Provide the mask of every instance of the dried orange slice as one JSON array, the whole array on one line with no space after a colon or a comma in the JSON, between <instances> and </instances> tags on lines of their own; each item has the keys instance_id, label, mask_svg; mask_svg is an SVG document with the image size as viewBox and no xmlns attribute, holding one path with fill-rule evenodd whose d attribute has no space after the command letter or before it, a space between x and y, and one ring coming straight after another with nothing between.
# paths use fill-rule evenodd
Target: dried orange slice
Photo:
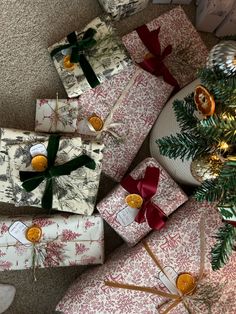
<instances>
[{"instance_id":1,"label":"dried orange slice","mask_svg":"<svg viewBox=\"0 0 236 314\"><path fill-rule=\"evenodd\" d=\"M141 207L143 203L143 199L140 195L136 194L130 194L126 196L125 201L129 207L130 206L132 208L141 208Z\"/></svg>"},{"instance_id":2,"label":"dried orange slice","mask_svg":"<svg viewBox=\"0 0 236 314\"><path fill-rule=\"evenodd\" d=\"M196 281L195 277L188 273L181 273L183 274L179 274L176 281L176 285L177 289L183 293L184 295L187 294L191 294L192 291L193 293L196 285Z\"/></svg>"},{"instance_id":3,"label":"dried orange slice","mask_svg":"<svg viewBox=\"0 0 236 314\"><path fill-rule=\"evenodd\" d=\"M75 64L70 62L70 56L68 55L66 55L63 60L63 64L65 69L69 70L73 70L75 68Z\"/></svg>"},{"instance_id":4,"label":"dried orange slice","mask_svg":"<svg viewBox=\"0 0 236 314\"><path fill-rule=\"evenodd\" d=\"M215 110L215 101L213 97L210 93L204 86L200 85L198 85L195 89L194 96L194 100L197 108L199 112L206 116L210 116L214 114Z\"/></svg>"},{"instance_id":5,"label":"dried orange slice","mask_svg":"<svg viewBox=\"0 0 236 314\"><path fill-rule=\"evenodd\" d=\"M88 118L88 122L92 125L95 130L98 131L102 130L103 126L103 122L101 118L96 115L92 115L92 116Z\"/></svg>"},{"instance_id":6,"label":"dried orange slice","mask_svg":"<svg viewBox=\"0 0 236 314\"><path fill-rule=\"evenodd\" d=\"M39 239L40 241L42 235L42 231L40 227L35 225L31 227L29 227L26 231L26 236L27 240L33 243L39 242Z\"/></svg>"},{"instance_id":7,"label":"dried orange slice","mask_svg":"<svg viewBox=\"0 0 236 314\"><path fill-rule=\"evenodd\" d=\"M48 165L48 161L46 156L40 155L36 155L38 156L33 157L31 161L31 165L34 170L40 172L45 171Z\"/></svg>"}]
</instances>

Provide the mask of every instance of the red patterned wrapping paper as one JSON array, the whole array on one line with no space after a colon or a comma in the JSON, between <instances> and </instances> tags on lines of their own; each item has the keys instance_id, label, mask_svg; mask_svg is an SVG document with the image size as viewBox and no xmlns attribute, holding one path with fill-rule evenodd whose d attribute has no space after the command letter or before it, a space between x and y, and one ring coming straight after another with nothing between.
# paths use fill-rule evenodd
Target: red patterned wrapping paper
<instances>
[{"instance_id":1,"label":"red patterned wrapping paper","mask_svg":"<svg viewBox=\"0 0 236 314\"><path fill-rule=\"evenodd\" d=\"M196 73L199 68L205 65L206 60L208 53L207 49L200 36L186 15L183 9L179 6L174 9L162 15L146 24L150 31L158 29L160 27L159 39L162 52L170 44L172 47L172 52L164 59L164 63L167 67L180 86L182 87L194 80L196 77ZM133 60L138 63L144 60L145 55L149 52L142 42L136 30L122 37L123 42L130 54Z\"/></svg>"},{"instance_id":2,"label":"red patterned wrapping paper","mask_svg":"<svg viewBox=\"0 0 236 314\"><path fill-rule=\"evenodd\" d=\"M119 184L115 189L108 194L97 206L97 208L101 215L111 226L130 246L134 245L142 239L145 235L151 231L151 229L146 221L140 224L133 220L138 213L138 209L129 208L125 202L125 198L129 193ZM152 167L159 168L160 172L160 175L156 193L152 198L152 203L158 206L167 217L188 199L186 195L182 190L154 158L147 158L141 162L130 174L135 180L143 178L147 167Z\"/></svg>"},{"instance_id":3,"label":"red patterned wrapping paper","mask_svg":"<svg viewBox=\"0 0 236 314\"><path fill-rule=\"evenodd\" d=\"M125 313L134 314L156 314L158 305L162 304L165 299L145 292L133 291L109 287L104 285L104 280L114 281L122 283L154 287L160 290L166 291L158 278L159 270L144 248L142 242L131 249L124 245L117 249L108 259L105 265L91 269L78 278L57 306L57 310L63 312L63 314L75 314L79 313L94 314L108 314L112 313L121 314ZM213 272L211 268L210 259L210 249L215 241L213 237L221 224L221 220L216 208L210 205L190 200L171 216L166 228L158 232L153 232L147 237L147 242L163 266L171 266L177 273L188 272L197 275L199 270L200 250L199 224L202 215L204 219L205 229L206 257L205 266L205 275L202 281L202 285L222 287L218 300L211 305L212 314L231 314L236 312L236 276L235 272L236 258L236 254L232 255L230 261L224 268L219 271ZM186 310L182 304L180 304L172 310L169 314L187 314ZM196 313L209 314L207 310L199 305L199 311Z\"/></svg>"}]
</instances>

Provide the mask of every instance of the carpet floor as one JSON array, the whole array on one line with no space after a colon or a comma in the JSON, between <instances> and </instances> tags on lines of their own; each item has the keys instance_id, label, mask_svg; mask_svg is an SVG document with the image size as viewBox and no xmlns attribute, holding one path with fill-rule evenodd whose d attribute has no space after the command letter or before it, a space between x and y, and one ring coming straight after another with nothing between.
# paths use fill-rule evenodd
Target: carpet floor
<instances>
[{"instance_id":1,"label":"carpet floor","mask_svg":"<svg viewBox=\"0 0 236 314\"><path fill-rule=\"evenodd\" d=\"M61 82L47 51L47 47L64 37L69 33L81 28L103 11L96 0L72 0L68 2L63 0L0 0L0 27L1 31L0 52L0 64L1 68L0 85L0 127L9 127L30 130L34 130L35 104L35 98L54 98L58 91L60 98L67 98ZM37 270L38 281L33 283L32 271L18 271L0 272L0 282L13 284L17 290L14 302L5 314L53 314L56 305L70 285L86 267L64 267ZM131 17L115 23L120 35L126 34L138 26L149 21L174 7L174 5L154 5L150 3L145 10ZM106 241L106 254L108 254L123 242L110 227L106 225L105 237ZM0 203L1 215L32 213L32 208L16 208L12 205ZM115 184L112 180L102 177L99 193L98 200L108 193ZM131 169L145 157L149 155L148 143L147 139L132 164ZM218 41L212 34L200 33L209 49ZM194 3L183 7L193 24L195 19L195 8ZM40 213L40 209L33 209L34 213Z\"/></svg>"}]
</instances>

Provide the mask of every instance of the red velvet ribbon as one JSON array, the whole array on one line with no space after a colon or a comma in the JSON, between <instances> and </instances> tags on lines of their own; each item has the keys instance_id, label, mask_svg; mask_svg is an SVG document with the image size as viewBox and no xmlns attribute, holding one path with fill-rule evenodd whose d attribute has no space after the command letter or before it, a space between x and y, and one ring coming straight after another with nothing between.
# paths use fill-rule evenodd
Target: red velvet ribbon
<instances>
[{"instance_id":1,"label":"red velvet ribbon","mask_svg":"<svg viewBox=\"0 0 236 314\"><path fill-rule=\"evenodd\" d=\"M135 219L136 222L141 223L147 221L148 225L153 229L160 229L164 226L167 219L166 215L163 212L158 206L152 203L151 198L156 194L159 180L160 172L159 168L153 167L147 167L144 178L136 180L129 175L124 178L121 182L122 187L131 194L139 194L143 199L143 203Z\"/></svg>"},{"instance_id":2,"label":"red velvet ribbon","mask_svg":"<svg viewBox=\"0 0 236 314\"><path fill-rule=\"evenodd\" d=\"M171 85L175 87L174 90L175 92L180 89L179 84L169 71L163 62L166 56L168 56L172 51L172 46L168 45L162 53L158 35L160 31L160 26L157 30L150 31L146 25L142 25L136 29L139 36L143 43L149 51L153 56L149 58L142 61L139 65L145 70L157 76L163 76L164 81Z\"/></svg>"}]
</instances>

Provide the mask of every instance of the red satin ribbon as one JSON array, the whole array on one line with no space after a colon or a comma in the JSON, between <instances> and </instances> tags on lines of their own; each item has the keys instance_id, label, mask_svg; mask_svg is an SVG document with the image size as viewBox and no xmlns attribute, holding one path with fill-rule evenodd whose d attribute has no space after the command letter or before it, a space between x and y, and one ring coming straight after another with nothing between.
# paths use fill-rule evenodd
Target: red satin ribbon
<instances>
[{"instance_id":1,"label":"red satin ribbon","mask_svg":"<svg viewBox=\"0 0 236 314\"><path fill-rule=\"evenodd\" d=\"M152 203L151 198L156 194L159 180L160 172L159 168L153 167L147 167L145 174L143 179L139 179L137 180L133 179L130 175L126 176L121 182L122 187L127 191L132 194L139 194L143 199L143 204L138 214L135 219L136 222L141 223L147 221L148 225L153 229L160 229L164 226L167 219L166 215L163 212L158 206Z\"/></svg>"},{"instance_id":2,"label":"red satin ribbon","mask_svg":"<svg viewBox=\"0 0 236 314\"><path fill-rule=\"evenodd\" d=\"M137 32L140 38L149 51L153 56L143 61L139 64L143 69L157 76L163 76L164 81L171 85L175 87L174 90L177 91L180 89L179 84L169 71L165 65L163 61L172 51L172 46L170 45L167 46L161 54L161 48L158 36L161 28L155 29L157 30L150 31L146 25L142 25L136 29Z\"/></svg>"}]
</instances>

